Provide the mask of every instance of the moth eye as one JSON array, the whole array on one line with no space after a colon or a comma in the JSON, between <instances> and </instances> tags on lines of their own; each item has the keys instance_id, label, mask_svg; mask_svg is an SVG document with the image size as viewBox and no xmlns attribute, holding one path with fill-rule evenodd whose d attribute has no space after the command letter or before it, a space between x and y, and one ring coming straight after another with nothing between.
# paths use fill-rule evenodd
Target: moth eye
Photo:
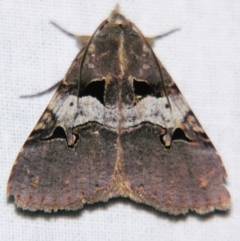
<instances>
[{"instance_id":1,"label":"moth eye","mask_svg":"<svg viewBox=\"0 0 240 241\"><path fill-rule=\"evenodd\" d=\"M88 84L81 93L80 96L80 97L87 96L91 96L97 99L103 104L104 104L104 100L105 84L105 80L100 80L102 81L94 81Z\"/></svg>"},{"instance_id":2,"label":"moth eye","mask_svg":"<svg viewBox=\"0 0 240 241\"><path fill-rule=\"evenodd\" d=\"M145 82L138 81L134 80L133 84L135 96L138 98L136 99L141 99L147 96L152 95L150 96L154 95L154 91L150 85Z\"/></svg>"}]
</instances>

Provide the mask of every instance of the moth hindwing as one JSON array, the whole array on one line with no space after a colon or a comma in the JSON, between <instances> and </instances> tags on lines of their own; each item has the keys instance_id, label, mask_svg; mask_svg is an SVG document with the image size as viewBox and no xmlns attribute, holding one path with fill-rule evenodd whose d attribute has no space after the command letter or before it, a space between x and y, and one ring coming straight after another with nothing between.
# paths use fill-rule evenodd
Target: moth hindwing
<instances>
[{"instance_id":1,"label":"moth hindwing","mask_svg":"<svg viewBox=\"0 0 240 241\"><path fill-rule=\"evenodd\" d=\"M82 208L84 204L105 201L113 197L128 197L135 201L147 204L158 210L172 214L185 214L190 210L203 214L216 210L228 210L230 203L230 196L222 181L226 174L221 160L214 147L167 71L155 56L148 41L135 26L115 9L108 19L103 22L91 37L84 37L85 45L75 59L66 75L40 119L25 143L14 164L8 183L7 189L8 195L13 195L18 206L32 211L41 210L48 212L61 209L74 210Z\"/></svg>"}]
</instances>

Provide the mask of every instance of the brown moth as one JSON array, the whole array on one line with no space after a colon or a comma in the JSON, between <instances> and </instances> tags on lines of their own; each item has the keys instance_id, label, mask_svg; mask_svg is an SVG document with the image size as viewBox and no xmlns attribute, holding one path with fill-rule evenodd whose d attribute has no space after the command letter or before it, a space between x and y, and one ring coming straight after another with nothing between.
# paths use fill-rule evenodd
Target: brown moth
<instances>
[{"instance_id":1,"label":"brown moth","mask_svg":"<svg viewBox=\"0 0 240 241\"><path fill-rule=\"evenodd\" d=\"M78 36L78 40L83 44L83 48L76 57L49 104L21 150L15 162L10 175L7 187L7 195L13 195L18 206L32 211L43 210L47 212L56 211L60 209L75 210L82 208L85 203L89 204L110 199L114 197L127 197L137 202L144 203L153 207L158 210L176 215L186 213L190 210L200 214L204 214L216 210L228 210L230 205L230 196L222 181L227 175L220 158L216 150L183 97L178 88L151 48L152 39L145 38L135 25L114 9L109 17L97 28L92 37Z\"/></svg>"}]
</instances>

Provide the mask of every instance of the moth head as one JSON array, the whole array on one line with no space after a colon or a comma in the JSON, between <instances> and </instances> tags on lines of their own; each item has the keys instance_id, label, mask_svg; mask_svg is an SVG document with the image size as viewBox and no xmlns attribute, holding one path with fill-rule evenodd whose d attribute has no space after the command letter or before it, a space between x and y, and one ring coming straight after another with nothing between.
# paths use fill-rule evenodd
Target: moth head
<instances>
[{"instance_id":1,"label":"moth head","mask_svg":"<svg viewBox=\"0 0 240 241\"><path fill-rule=\"evenodd\" d=\"M128 25L129 23L129 22L122 14L121 15L119 11L119 7L117 4L114 10L113 10L108 19L107 19L109 23L119 25Z\"/></svg>"}]
</instances>

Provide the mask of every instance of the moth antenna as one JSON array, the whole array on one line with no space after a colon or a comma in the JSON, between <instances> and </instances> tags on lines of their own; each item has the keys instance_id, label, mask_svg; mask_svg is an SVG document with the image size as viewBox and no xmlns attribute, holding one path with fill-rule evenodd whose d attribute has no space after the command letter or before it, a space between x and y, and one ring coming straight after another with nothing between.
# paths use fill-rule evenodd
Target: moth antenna
<instances>
[{"instance_id":1,"label":"moth antenna","mask_svg":"<svg viewBox=\"0 0 240 241\"><path fill-rule=\"evenodd\" d=\"M167 36L173 33L181 30L181 28L176 28L172 29L168 31L154 37L154 39L159 39Z\"/></svg>"},{"instance_id":2,"label":"moth antenna","mask_svg":"<svg viewBox=\"0 0 240 241\"><path fill-rule=\"evenodd\" d=\"M134 23L130 22L129 22L138 32L142 38L143 38L145 43L150 50L153 56L155 62L157 66L158 70L160 74L160 78L162 79L161 83L163 90L164 93L167 99L168 105L169 103L170 110L172 110L171 106L166 90L163 78L162 72L157 58L154 52L151 47L150 43L149 43L141 32Z\"/></svg>"},{"instance_id":3,"label":"moth antenna","mask_svg":"<svg viewBox=\"0 0 240 241\"><path fill-rule=\"evenodd\" d=\"M75 34L67 30L54 21L50 21L51 24L59 30L70 37L75 39L77 42L79 46L79 47L83 48L82 47L86 46L86 45L91 37L92 36L85 35L81 35Z\"/></svg>"},{"instance_id":4,"label":"moth antenna","mask_svg":"<svg viewBox=\"0 0 240 241\"><path fill-rule=\"evenodd\" d=\"M109 21L107 19L105 20L100 24L91 37L87 44L82 56L79 69L79 78L78 82L77 97L78 95L77 102L77 107L79 107L79 101L78 101L80 93L80 83L82 79L82 70L84 61L90 45L91 44L93 39L98 31Z\"/></svg>"},{"instance_id":5,"label":"moth antenna","mask_svg":"<svg viewBox=\"0 0 240 241\"><path fill-rule=\"evenodd\" d=\"M152 47L154 42L154 41L165 37L177 31L178 31L182 30L180 28L176 28L171 30L156 36L152 37L145 37L145 38L149 43Z\"/></svg>"},{"instance_id":6,"label":"moth antenna","mask_svg":"<svg viewBox=\"0 0 240 241\"><path fill-rule=\"evenodd\" d=\"M71 37L77 38L77 34L75 34L71 32L68 31L57 23L54 21L52 20L49 22L62 32L67 35Z\"/></svg>"}]
</instances>

